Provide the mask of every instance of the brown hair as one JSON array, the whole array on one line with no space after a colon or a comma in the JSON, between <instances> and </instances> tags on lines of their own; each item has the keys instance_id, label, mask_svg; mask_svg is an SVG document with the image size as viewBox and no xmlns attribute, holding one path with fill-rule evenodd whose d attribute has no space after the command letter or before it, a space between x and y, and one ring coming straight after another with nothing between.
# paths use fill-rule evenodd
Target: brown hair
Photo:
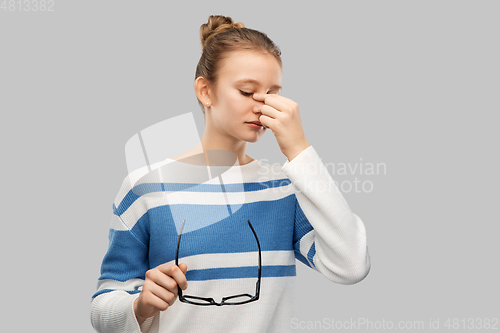
<instances>
[{"instance_id":1,"label":"brown hair","mask_svg":"<svg viewBox=\"0 0 500 333\"><path fill-rule=\"evenodd\" d=\"M195 80L201 76L207 80L213 93L215 93L218 76L218 71L221 67L222 61L228 57L230 52L242 50L250 50L267 53L273 55L282 68L281 53L279 48L265 33L245 27L242 22L234 23L231 17L216 15L212 15L208 17L208 22L201 25L200 30L200 37L202 48L202 54L196 68ZM198 102L204 112L203 104L198 99Z\"/></svg>"}]
</instances>

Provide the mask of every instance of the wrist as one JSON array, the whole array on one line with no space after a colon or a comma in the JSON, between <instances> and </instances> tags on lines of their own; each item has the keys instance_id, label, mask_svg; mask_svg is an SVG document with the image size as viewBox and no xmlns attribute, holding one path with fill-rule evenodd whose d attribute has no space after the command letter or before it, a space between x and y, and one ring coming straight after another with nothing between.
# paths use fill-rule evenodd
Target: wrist
<instances>
[{"instance_id":1,"label":"wrist","mask_svg":"<svg viewBox=\"0 0 500 333\"><path fill-rule=\"evenodd\" d=\"M295 148L293 151L284 153L284 154L288 159L290 162L297 156L310 146L307 142Z\"/></svg>"},{"instance_id":2,"label":"wrist","mask_svg":"<svg viewBox=\"0 0 500 333\"><path fill-rule=\"evenodd\" d=\"M148 318L140 316L137 312L137 306L138 298L136 298L133 304L133 308L136 319L139 325L140 325Z\"/></svg>"}]
</instances>

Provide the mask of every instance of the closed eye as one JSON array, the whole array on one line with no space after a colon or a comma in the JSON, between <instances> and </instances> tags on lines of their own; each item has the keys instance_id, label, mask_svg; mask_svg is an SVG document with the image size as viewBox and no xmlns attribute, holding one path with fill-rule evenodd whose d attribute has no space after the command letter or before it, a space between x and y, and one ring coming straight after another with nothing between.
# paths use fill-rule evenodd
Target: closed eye
<instances>
[{"instance_id":1,"label":"closed eye","mask_svg":"<svg viewBox=\"0 0 500 333\"><path fill-rule=\"evenodd\" d=\"M248 97L253 95L253 93L251 93L245 92L240 90L240 93L243 95Z\"/></svg>"}]
</instances>

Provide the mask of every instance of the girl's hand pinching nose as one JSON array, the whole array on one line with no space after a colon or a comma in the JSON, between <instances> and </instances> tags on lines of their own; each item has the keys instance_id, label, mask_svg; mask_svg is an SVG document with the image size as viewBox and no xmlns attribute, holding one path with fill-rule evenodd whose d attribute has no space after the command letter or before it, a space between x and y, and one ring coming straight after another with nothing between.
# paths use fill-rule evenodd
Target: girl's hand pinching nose
<instances>
[{"instance_id":1,"label":"girl's hand pinching nose","mask_svg":"<svg viewBox=\"0 0 500 333\"><path fill-rule=\"evenodd\" d=\"M262 114L259 119L263 126L270 128L276 138L281 151L290 161L304 150L310 146L305 136L302 126L299 107L297 103L290 99L276 94L254 94L253 97L255 100L265 102L261 109Z\"/></svg>"}]
</instances>

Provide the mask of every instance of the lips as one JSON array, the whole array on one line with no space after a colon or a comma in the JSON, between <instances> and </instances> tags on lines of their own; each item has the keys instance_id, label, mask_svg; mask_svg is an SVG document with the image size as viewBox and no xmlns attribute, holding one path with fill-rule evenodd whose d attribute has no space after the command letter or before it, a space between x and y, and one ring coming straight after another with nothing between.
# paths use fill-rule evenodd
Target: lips
<instances>
[{"instance_id":1,"label":"lips","mask_svg":"<svg viewBox=\"0 0 500 333\"><path fill-rule=\"evenodd\" d=\"M255 125L262 126L262 124L261 123L257 121L252 121L254 122L246 122L248 123L257 124Z\"/></svg>"}]
</instances>

